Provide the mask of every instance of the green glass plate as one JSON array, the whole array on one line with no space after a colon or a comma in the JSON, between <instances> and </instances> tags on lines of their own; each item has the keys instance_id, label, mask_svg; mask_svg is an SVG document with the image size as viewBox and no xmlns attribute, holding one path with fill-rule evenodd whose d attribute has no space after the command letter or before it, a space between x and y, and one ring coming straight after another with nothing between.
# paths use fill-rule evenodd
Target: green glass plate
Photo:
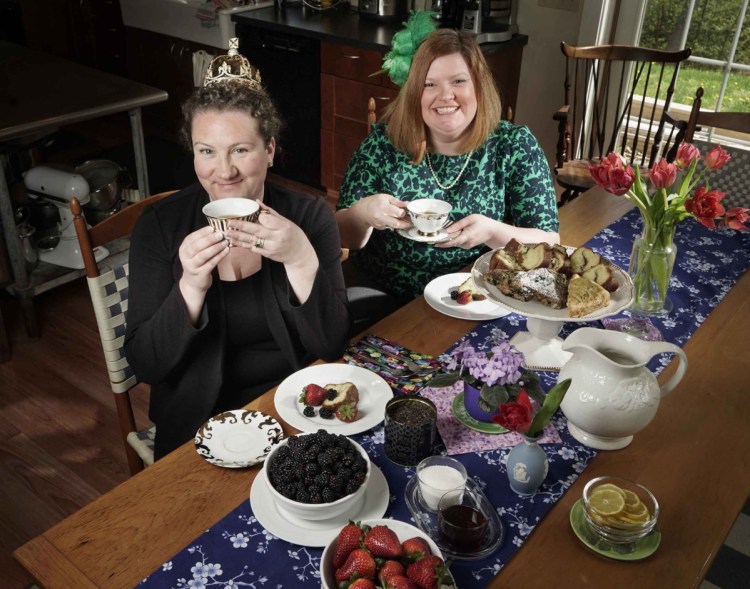
<instances>
[{"instance_id":1,"label":"green glass plate","mask_svg":"<svg viewBox=\"0 0 750 589\"><path fill-rule=\"evenodd\" d=\"M578 500L573 506L570 513L570 523L575 534L583 544L596 553L608 558L625 561L635 561L644 559L652 555L657 549L660 543L661 535L658 524L649 534L632 544L626 545L611 544L597 537L590 529L584 518L582 501Z\"/></svg>"},{"instance_id":2,"label":"green glass plate","mask_svg":"<svg viewBox=\"0 0 750 589\"><path fill-rule=\"evenodd\" d=\"M455 418L463 425L471 429L482 433L493 434L499 434L508 433L509 430L497 424L478 421L468 414L463 402L464 396L464 392L460 392L454 399L452 403L452 412Z\"/></svg>"}]
</instances>

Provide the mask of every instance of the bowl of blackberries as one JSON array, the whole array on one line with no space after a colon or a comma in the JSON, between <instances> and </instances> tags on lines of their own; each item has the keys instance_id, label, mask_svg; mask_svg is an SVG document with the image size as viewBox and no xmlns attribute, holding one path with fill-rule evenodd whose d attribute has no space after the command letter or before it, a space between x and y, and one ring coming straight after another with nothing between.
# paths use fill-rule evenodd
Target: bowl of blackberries
<instances>
[{"instance_id":1,"label":"bowl of blackberries","mask_svg":"<svg viewBox=\"0 0 750 589\"><path fill-rule=\"evenodd\" d=\"M371 473L371 463L364 449L348 437L321 429L314 433L291 435L273 447L264 464L263 469L270 491L278 506L289 514L305 520L325 520L347 513L355 514L362 505Z\"/></svg>"}]
</instances>

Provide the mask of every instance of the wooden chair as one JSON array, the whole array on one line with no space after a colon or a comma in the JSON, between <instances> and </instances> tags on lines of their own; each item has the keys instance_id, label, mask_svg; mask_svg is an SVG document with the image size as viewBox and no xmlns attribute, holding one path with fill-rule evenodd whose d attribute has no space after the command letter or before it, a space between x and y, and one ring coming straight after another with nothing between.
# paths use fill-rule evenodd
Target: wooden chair
<instances>
[{"instance_id":1,"label":"wooden chair","mask_svg":"<svg viewBox=\"0 0 750 589\"><path fill-rule=\"evenodd\" d=\"M88 227L79 200L73 197L69 204L74 217L74 224L84 263L90 292L106 361L111 387L114 395L118 418L131 474L135 474L154 461L154 447L155 425L138 432L135 422L129 391L138 383L124 355L125 314L127 310L129 265L126 251L103 260L100 269L95 259L94 248L128 237L132 232L136 222L145 208L176 191L170 191L155 195L130 205L93 227Z\"/></svg>"},{"instance_id":2,"label":"wooden chair","mask_svg":"<svg viewBox=\"0 0 750 589\"><path fill-rule=\"evenodd\" d=\"M649 168L662 152L663 131L666 122L662 114L669 109L680 64L690 56L692 50L666 51L631 46L613 45L574 47L562 42L561 48L566 60L566 72L564 86L564 104L552 117L558 124L558 137L555 172L558 184L564 188L560 204L563 204L594 185L588 169L589 162L596 161L613 150L629 159L629 164ZM641 101L640 95L649 96Z\"/></svg>"},{"instance_id":3,"label":"wooden chair","mask_svg":"<svg viewBox=\"0 0 750 589\"><path fill-rule=\"evenodd\" d=\"M750 112L717 112L700 110L705 89L698 87L690 115L685 124L684 142L695 144L704 156L718 142L732 157L722 169L712 172L710 179L711 186L727 193L722 202L725 208L740 207L750 208L750 149L741 147L722 138L709 141L708 137L696 136L696 132L711 130L721 135L722 131L750 136Z\"/></svg>"}]
</instances>

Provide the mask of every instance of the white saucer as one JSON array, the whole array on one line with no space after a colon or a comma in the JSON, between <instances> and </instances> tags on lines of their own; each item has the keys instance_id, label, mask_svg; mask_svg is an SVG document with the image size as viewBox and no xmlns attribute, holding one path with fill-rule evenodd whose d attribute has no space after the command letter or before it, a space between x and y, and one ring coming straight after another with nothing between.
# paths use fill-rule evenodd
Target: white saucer
<instances>
[{"instance_id":1,"label":"white saucer","mask_svg":"<svg viewBox=\"0 0 750 589\"><path fill-rule=\"evenodd\" d=\"M264 461L273 446L284 438L284 433L279 423L274 418L259 411L234 410L222 413L211 418L197 430L194 440L197 453L212 464L227 468L245 468Z\"/></svg>"},{"instance_id":2,"label":"white saucer","mask_svg":"<svg viewBox=\"0 0 750 589\"><path fill-rule=\"evenodd\" d=\"M465 305L461 305L451 298L450 291L458 287L472 275L467 272L444 275L434 279L425 287L424 294L426 302L434 309L448 316L460 319L483 321L500 318L510 313L508 309L494 302L488 298L481 301L473 301Z\"/></svg>"},{"instance_id":3,"label":"white saucer","mask_svg":"<svg viewBox=\"0 0 750 589\"><path fill-rule=\"evenodd\" d=\"M358 511L343 514L327 520L317 521L302 520L277 507L270 492L264 470L259 472L251 487L249 499L254 515L262 526L276 537L298 545L313 547L324 547L337 537L339 532L350 520L355 521L382 518L389 504L390 496L388 485L384 475L378 467L372 464L370 480L364 496L364 503Z\"/></svg>"},{"instance_id":4,"label":"white saucer","mask_svg":"<svg viewBox=\"0 0 750 589\"><path fill-rule=\"evenodd\" d=\"M407 229L397 229L397 232L404 237L411 240L423 243L433 244L448 240L450 237L445 229L442 229L433 235L421 235L415 226Z\"/></svg>"}]
</instances>

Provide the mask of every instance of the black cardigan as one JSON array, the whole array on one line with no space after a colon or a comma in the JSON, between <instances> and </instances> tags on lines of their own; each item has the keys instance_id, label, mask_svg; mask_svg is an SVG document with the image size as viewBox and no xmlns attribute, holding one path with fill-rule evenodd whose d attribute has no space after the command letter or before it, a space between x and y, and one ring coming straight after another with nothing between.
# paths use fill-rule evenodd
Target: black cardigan
<instances>
[{"instance_id":1,"label":"black cardigan","mask_svg":"<svg viewBox=\"0 0 750 589\"><path fill-rule=\"evenodd\" d=\"M130 253L129 303L125 344L126 356L138 379L152 385L149 414L157 429L155 455L159 458L193 437L199 426L209 418L222 386L222 371L225 348L225 309L216 269L197 326L191 325L178 284L182 271L178 250L185 236L208 223L201 210L210 198L198 183L155 203L141 216L133 232ZM340 239L333 213L322 199L265 183L264 203L286 218L296 223L307 235L317 254L320 265L308 300L301 306L289 285L283 265L264 258L261 270L262 290L267 321L276 341L294 369L298 370L317 358L332 361L340 358L346 346L350 320L341 265Z\"/></svg>"}]
</instances>

